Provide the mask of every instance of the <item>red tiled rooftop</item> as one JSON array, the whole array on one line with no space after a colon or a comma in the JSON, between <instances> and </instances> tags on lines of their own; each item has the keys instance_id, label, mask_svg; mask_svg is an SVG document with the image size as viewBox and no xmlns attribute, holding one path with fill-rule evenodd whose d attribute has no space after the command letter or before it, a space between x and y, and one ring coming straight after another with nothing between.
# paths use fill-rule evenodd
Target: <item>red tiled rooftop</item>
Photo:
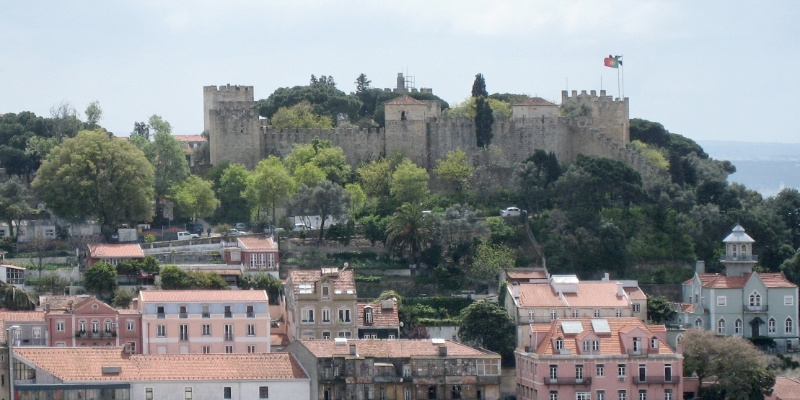
<instances>
[{"instance_id":1,"label":"red tiled rooftop","mask_svg":"<svg viewBox=\"0 0 800 400\"><path fill-rule=\"evenodd\" d=\"M238 242L240 243L240 247L247 250L267 250L278 251L278 247L271 237L255 236L251 237L239 237Z\"/></svg>"},{"instance_id":2,"label":"red tiled rooftop","mask_svg":"<svg viewBox=\"0 0 800 400\"><path fill-rule=\"evenodd\" d=\"M777 377L773 389L773 395L766 398L773 398L783 400L800 400L800 381L787 377Z\"/></svg>"},{"instance_id":3,"label":"red tiled rooftop","mask_svg":"<svg viewBox=\"0 0 800 400\"><path fill-rule=\"evenodd\" d=\"M324 277L332 282L334 291L340 290L344 295L347 290L353 290L355 294L355 286L353 270L339 270L335 268L324 268L338 271L336 273L326 274ZM290 270L288 281L292 281L293 289L298 294L300 284L311 284L314 288L314 283L323 279L322 270Z\"/></svg>"},{"instance_id":4,"label":"red tiled rooftop","mask_svg":"<svg viewBox=\"0 0 800 400\"><path fill-rule=\"evenodd\" d=\"M206 380L258 380L281 379L303 379L308 378L299 363L289 353L239 354L183 354L161 355L154 354L138 355L125 354L119 349L91 348L48 348L18 347L14 349L16 355L36 365L57 378L67 382L78 381L107 381ZM121 370L120 374L102 374L102 366L119 366Z\"/></svg>"},{"instance_id":5,"label":"red tiled rooftop","mask_svg":"<svg viewBox=\"0 0 800 400\"><path fill-rule=\"evenodd\" d=\"M546 279L547 277L546 272L539 270L512 270L505 272L509 279L517 280L538 279Z\"/></svg>"},{"instance_id":6,"label":"red tiled rooftop","mask_svg":"<svg viewBox=\"0 0 800 400\"><path fill-rule=\"evenodd\" d=\"M424 105L425 103L421 101L415 99L405 94L401 96L390 101L384 104L397 105Z\"/></svg>"},{"instance_id":7,"label":"red tiled rooftop","mask_svg":"<svg viewBox=\"0 0 800 400\"><path fill-rule=\"evenodd\" d=\"M638 287L624 287L623 289L631 300L647 300L647 297L642 290Z\"/></svg>"},{"instance_id":8,"label":"red tiled rooftop","mask_svg":"<svg viewBox=\"0 0 800 400\"><path fill-rule=\"evenodd\" d=\"M267 301L267 293L263 290L142 290L140 295L143 302L211 302L216 301L220 302L225 301L235 302L240 301Z\"/></svg>"},{"instance_id":9,"label":"red tiled rooftop","mask_svg":"<svg viewBox=\"0 0 800 400\"><path fill-rule=\"evenodd\" d=\"M142 250L138 244L88 244L90 258L144 258L145 256Z\"/></svg>"},{"instance_id":10,"label":"red tiled rooftop","mask_svg":"<svg viewBox=\"0 0 800 400\"><path fill-rule=\"evenodd\" d=\"M350 355L349 345L355 344L357 355L364 356L382 358L436 357L438 357L438 344L434 344L431 340L388 340L362 339L360 340L348 340L346 345L337 345L334 340L299 340L305 347L318 358L327 358L336 355ZM447 356L500 356L495 353L485 350L475 349L462 344L446 340Z\"/></svg>"},{"instance_id":11,"label":"red tiled rooftop","mask_svg":"<svg viewBox=\"0 0 800 400\"><path fill-rule=\"evenodd\" d=\"M390 309L384 309L382 306L382 302L366 303L357 303L358 313L358 327L399 327L399 316L396 298L395 299L385 301L391 301L394 306ZM366 323L364 309L369 306L373 311L373 322L369 324Z\"/></svg>"},{"instance_id":12,"label":"red tiled rooftop","mask_svg":"<svg viewBox=\"0 0 800 400\"><path fill-rule=\"evenodd\" d=\"M626 297L617 296L617 283L612 281L595 281L591 282L577 282L577 293L563 293L563 299L554 291L549 283L519 283L519 302L521 307L618 307L623 308L629 306Z\"/></svg>"},{"instance_id":13,"label":"red tiled rooftop","mask_svg":"<svg viewBox=\"0 0 800 400\"><path fill-rule=\"evenodd\" d=\"M649 337L654 337L656 332L664 332L665 328L661 326L657 327L645 324L635 317L621 317L619 318L606 318L610 329L610 333L595 333L600 341L600 353L606 355L625 354L625 349L620 339L620 333L627 333L639 328ZM572 354L582 354L578 335L573 335L563 333L561 321L576 321L581 322L584 331L580 333L581 338L586 336L587 331L594 331L590 320L598 318L560 318L549 324L550 329L536 350L539 355L556 355L552 339L563 337L563 348L571 350ZM658 354L675 354L670 347L659 340ZM548 325L546 324L532 324L531 329L536 325Z\"/></svg>"},{"instance_id":14,"label":"red tiled rooftop","mask_svg":"<svg viewBox=\"0 0 800 400\"><path fill-rule=\"evenodd\" d=\"M173 135L174 138L179 141L184 142L204 142L205 138L201 135Z\"/></svg>"},{"instance_id":15,"label":"red tiled rooftop","mask_svg":"<svg viewBox=\"0 0 800 400\"><path fill-rule=\"evenodd\" d=\"M696 274L699 277L701 286L708 288L743 288L753 274L757 275L768 288L789 287L798 287L786 279L782 272L776 273L747 273L741 276L729 276L718 274ZM683 283L687 285L692 284L694 277Z\"/></svg>"},{"instance_id":16,"label":"red tiled rooftop","mask_svg":"<svg viewBox=\"0 0 800 400\"><path fill-rule=\"evenodd\" d=\"M531 97L516 105L531 106L557 106L557 105L544 99L540 97Z\"/></svg>"}]
</instances>

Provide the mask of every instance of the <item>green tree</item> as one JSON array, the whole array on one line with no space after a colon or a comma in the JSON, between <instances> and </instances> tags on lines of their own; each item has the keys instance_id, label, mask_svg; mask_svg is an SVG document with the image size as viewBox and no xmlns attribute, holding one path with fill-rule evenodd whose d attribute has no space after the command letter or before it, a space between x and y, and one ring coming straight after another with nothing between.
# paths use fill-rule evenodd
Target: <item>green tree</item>
<instances>
[{"instance_id":1,"label":"green tree","mask_svg":"<svg viewBox=\"0 0 800 400\"><path fill-rule=\"evenodd\" d=\"M270 304L277 305L280 301L280 291L282 287L281 281L269 274L260 273L256 274L251 274L243 276L239 281L238 286L242 289L253 289L264 290L267 292Z\"/></svg>"},{"instance_id":2,"label":"green tree","mask_svg":"<svg viewBox=\"0 0 800 400\"><path fill-rule=\"evenodd\" d=\"M124 140L113 138L102 132L96 131L83 131L74 138L65 140L62 144L54 148L40 168L33 186L41 193L42 198L56 214L70 221L78 222L90 218L97 219L104 233L110 233L119 223L127 222L131 223L148 220L152 216L153 184L153 169L140 150Z\"/></svg>"},{"instance_id":3,"label":"green tree","mask_svg":"<svg viewBox=\"0 0 800 400\"><path fill-rule=\"evenodd\" d=\"M161 287L165 290L175 290L184 289L186 286L186 282L188 274L184 270L179 268L176 266L166 266L161 269L160 275L161 279Z\"/></svg>"},{"instance_id":4,"label":"green tree","mask_svg":"<svg viewBox=\"0 0 800 400\"><path fill-rule=\"evenodd\" d=\"M477 301L463 309L459 317L459 336L463 341L501 354L505 360L513 359L513 353L516 343L515 326L513 321L505 310L498 304L486 301Z\"/></svg>"},{"instance_id":5,"label":"green tree","mask_svg":"<svg viewBox=\"0 0 800 400\"><path fill-rule=\"evenodd\" d=\"M357 174L361 182L361 185L367 195L373 197L389 196L389 193L393 170L389 160L383 158L378 160L374 160L366 164L361 165L357 170Z\"/></svg>"},{"instance_id":6,"label":"green tree","mask_svg":"<svg viewBox=\"0 0 800 400\"><path fill-rule=\"evenodd\" d=\"M200 270L186 271L175 266L165 266L161 271L161 285L163 290L221 290L228 289L228 284L219 274L212 272L204 272Z\"/></svg>"},{"instance_id":7,"label":"green tree","mask_svg":"<svg viewBox=\"0 0 800 400\"><path fill-rule=\"evenodd\" d=\"M320 181L326 180L326 174L317 166L311 163L310 163L299 166L295 169L293 177L294 181L297 186L304 184L309 185L313 185Z\"/></svg>"},{"instance_id":8,"label":"green tree","mask_svg":"<svg viewBox=\"0 0 800 400\"><path fill-rule=\"evenodd\" d=\"M647 301L647 313L649 320L657 324L663 324L672 320L676 312L671 306L665 296L648 296Z\"/></svg>"},{"instance_id":9,"label":"green tree","mask_svg":"<svg viewBox=\"0 0 800 400\"><path fill-rule=\"evenodd\" d=\"M392 176L390 187L390 193L398 202L402 203L406 202L413 203L421 202L429 193L428 186L429 175L425 169L417 166L409 159L405 158L397 167Z\"/></svg>"},{"instance_id":10,"label":"green tree","mask_svg":"<svg viewBox=\"0 0 800 400\"><path fill-rule=\"evenodd\" d=\"M321 220L319 238L319 242L322 243L324 232L326 219L330 217L335 220L341 220L347 213L349 209L351 200L350 195L342 186L326 180L318 182L316 185L308 186L304 184L299 187L289 208L293 215L319 216Z\"/></svg>"},{"instance_id":11,"label":"green tree","mask_svg":"<svg viewBox=\"0 0 800 400\"><path fill-rule=\"evenodd\" d=\"M94 101L88 105L85 111L86 118L86 122L85 124L87 129L93 130L99 128L98 123L101 118L102 120L102 110L99 105L99 101Z\"/></svg>"},{"instance_id":12,"label":"green tree","mask_svg":"<svg viewBox=\"0 0 800 400\"><path fill-rule=\"evenodd\" d=\"M409 254L411 263L416 263L422 251L430 245L431 239L431 221L422 214L422 206L409 203L405 203L394 214L388 224L386 230L386 245L397 254L401 255L406 252Z\"/></svg>"},{"instance_id":13,"label":"green tree","mask_svg":"<svg viewBox=\"0 0 800 400\"><path fill-rule=\"evenodd\" d=\"M437 164L434 173L442 179L451 182L455 185L457 191L460 193L471 175L471 169L466 157L466 153L460 149L455 149L457 150L448 152L447 157L444 159L437 160Z\"/></svg>"},{"instance_id":14,"label":"green tree","mask_svg":"<svg viewBox=\"0 0 800 400\"><path fill-rule=\"evenodd\" d=\"M363 227L363 233L366 239L370 240L372 246L375 246L375 243L379 241L385 243L387 232L387 226L391 217L382 217L375 215L369 215L362 218L360 222Z\"/></svg>"},{"instance_id":15,"label":"green tree","mask_svg":"<svg viewBox=\"0 0 800 400\"><path fill-rule=\"evenodd\" d=\"M784 188L773 198L770 199L768 204L781 218L790 232L791 240L791 245L796 249L800 249L800 191L793 188Z\"/></svg>"},{"instance_id":16,"label":"green tree","mask_svg":"<svg viewBox=\"0 0 800 400\"><path fill-rule=\"evenodd\" d=\"M10 284L0 282L0 307L13 311L34 310L36 307L36 301L26 292L22 289Z\"/></svg>"},{"instance_id":17,"label":"green tree","mask_svg":"<svg viewBox=\"0 0 800 400\"><path fill-rule=\"evenodd\" d=\"M261 116L272 120L274 114L282 107L291 107L304 101L309 102L312 108L312 112L317 115L325 115L335 121L338 115L345 114L352 121L356 121L362 104L357 97L348 95L337 89L333 77L325 76L317 78L312 75L309 85L305 86L285 87L276 89L267 99L258 101L257 107Z\"/></svg>"},{"instance_id":18,"label":"green tree","mask_svg":"<svg viewBox=\"0 0 800 400\"><path fill-rule=\"evenodd\" d=\"M775 375L767 369L758 350L748 341L736 335L720 337L709 331L691 330L686 332L682 342L684 350L684 376L690 376L695 372L699 381L705 383L700 389L700 397L710 399L734 399L739 400L762 399L772 394L772 388L775 382ZM709 386L704 382L710 382Z\"/></svg>"},{"instance_id":19,"label":"green tree","mask_svg":"<svg viewBox=\"0 0 800 400\"><path fill-rule=\"evenodd\" d=\"M477 113L476 97L469 97L459 104L448 110L447 114L453 117L457 118L474 119ZM486 101L491 109L494 119L511 118L512 114L512 108L510 104L506 102L492 98L487 98Z\"/></svg>"},{"instance_id":20,"label":"green tree","mask_svg":"<svg viewBox=\"0 0 800 400\"><path fill-rule=\"evenodd\" d=\"M470 270L470 274L480 280L493 282L498 278L500 271L504 271L514 267L515 252L504 245L494 245L483 243L477 247L475 256L472 266Z\"/></svg>"},{"instance_id":21,"label":"green tree","mask_svg":"<svg viewBox=\"0 0 800 400\"><path fill-rule=\"evenodd\" d=\"M216 191L220 201L220 209L224 211L225 220L234 221L240 221L249 218L248 205L246 195L247 183L250 173L244 165L240 164L229 164L223 171L216 186Z\"/></svg>"},{"instance_id":22,"label":"green tree","mask_svg":"<svg viewBox=\"0 0 800 400\"><path fill-rule=\"evenodd\" d=\"M342 148L332 146L330 141L315 138L312 142L308 144L295 146L285 160L288 170L293 174L297 174L297 170L303 166L311 164L317 167L324 173L327 180L343 185L349 178L351 170L346 161Z\"/></svg>"},{"instance_id":23,"label":"green tree","mask_svg":"<svg viewBox=\"0 0 800 400\"><path fill-rule=\"evenodd\" d=\"M151 128L155 130L154 140L152 143L152 147L149 158L154 168L155 174L155 184L156 196L161 197L168 195L170 189L175 185L185 180L189 175L189 169L185 151L183 145L169 133L167 129L170 125L165 121L154 121L154 118L159 117L154 115L150 120ZM161 127L156 128L160 123Z\"/></svg>"},{"instance_id":24,"label":"green tree","mask_svg":"<svg viewBox=\"0 0 800 400\"><path fill-rule=\"evenodd\" d=\"M42 294L63 295L66 288L71 284L68 280L56 274L50 274L36 280L35 288L37 293Z\"/></svg>"},{"instance_id":25,"label":"green tree","mask_svg":"<svg viewBox=\"0 0 800 400\"><path fill-rule=\"evenodd\" d=\"M118 286L117 277L117 272L114 266L104 262L98 262L87 268L84 274L84 287L87 292L94 294L101 298L112 295Z\"/></svg>"},{"instance_id":26,"label":"green tree","mask_svg":"<svg viewBox=\"0 0 800 400\"><path fill-rule=\"evenodd\" d=\"M294 188L294 183L283 163L277 157L271 156L266 159L259 162L252 174L248 176L244 193L245 197L255 206L259 208L266 208L271 210L272 220L272 224L275 225L275 210L276 206L291 194Z\"/></svg>"},{"instance_id":27,"label":"green tree","mask_svg":"<svg viewBox=\"0 0 800 400\"><path fill-rule=\"evenodd\" d=\"M112 305L116 308L128 308L132 302L133 296L131 292L125 289L118 289L114 292L114 296L112 301Z\"/></svg>"},{"instance_id":28,"label":"green tree","mask_svg":"<svg viewBox=\"0 0 800 400\"><path fill-rule=\"evenodd\" d=\"M477 146L480 148L485 148L489 146L493 137L492 130L492 126L494 122L494 115L488 100L488 93L483 75L479 73L475 78L472 89L472 97L475 98L475 119Z\"/></svg>"},{"instance_id":29,"label":"green tree","mask_svg":"<svg viewBox=\"0 0 800 400\"><path fill-rule=\"evenodd\" d=\"M648 161L656 167L666 171L669 169L669 162L664 156L657 148L651 147L644 143L637 140L629 142L628 147L638 152Z\"/></svg>"},{"instance_id":30,"label":"green tree","mask_svg":"<svg viewBox=\"0 0 800 400\"><path fill-rule=\"evenodd\" d=\"M198 217L204 217L212 214L219 206L220 202L216 197L211 182L202 179L192 174L188 179L176 185L173 190L171 197L176 203L181 214L185 216L190 216L193 221L196 221Z\"/></svg>"},{"instance_id":31,"label":"green tree","mask_svg":"<svg viewBox=\"0 0 800 400\"><path fill-rule=\"evenodd\" d=\"M26 185L17 178L12 178L0 184L0 219L6 222L10 229L10 236L15 236L14 226L13 221L19 226L23 217L32 211L30 204L32 201L32 197Z\"/></svg>"},{"instance_id":32,"label":"green tree","mask_svg":"<svg viewBox=\"0 0 800 400\"><path fill-rule=\"evenodd\" d=\"M800 283L800 248L791 258L787 259L781 264L780 269L785 275L787 279L796 284Z\"/></svg>"},{"instance_id":33,"label":"green tree","mask_svg":"<svg viewBox=\"0 0 800 400\"><path fill-rule=\"evenodd\" d=\"M350 193L351 201L351 213L354 213L361 209L366 203L367 197L360 185L357 183L349 183L345 185L345 190Z\"/></svg>"},{"instance_id":34,"label":"green tree","mask_svg":"<svg viewBox=\"0 0 800 400\"><path fill-rule=\"evenodd\" d=\"M303 101L290 107L282 107L277 110L270 120L270 126L276 129L295 128L309 129L307 128L316 128L329 129L333 128L333 119L327 115L318 115L314 114L312 105L307 101Z\"/></svg>"}]
</instances>

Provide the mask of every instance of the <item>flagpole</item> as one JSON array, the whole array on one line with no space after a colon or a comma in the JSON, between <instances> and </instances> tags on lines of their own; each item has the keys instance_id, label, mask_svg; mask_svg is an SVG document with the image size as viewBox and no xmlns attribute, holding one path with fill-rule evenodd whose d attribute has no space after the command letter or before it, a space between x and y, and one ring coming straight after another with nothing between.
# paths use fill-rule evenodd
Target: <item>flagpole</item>
<instances>
[{"instance_id":1,"label":"flagpole","mask_svg":"<svg viewBox=\"0 0 800 400\"><path fill-rule=\"evenodd\" d=\"M617 65L618 77L618 96L621 100L622 96L621 94L620 77L620 67L621 66Z\"/></svg>"},{"instance_id":2,"label":"flagpole","mask_svg":"<svg viewBox=\"0 0 800 400\"><path fill-rule=\"evenodd\" d=\"M624 66L621 62L620 65L620 66L622 78L622 100L624 101L625 96L624 91ZM624 58L623 57L621 54L620 59Z\"/></svg>"}]
</instances>

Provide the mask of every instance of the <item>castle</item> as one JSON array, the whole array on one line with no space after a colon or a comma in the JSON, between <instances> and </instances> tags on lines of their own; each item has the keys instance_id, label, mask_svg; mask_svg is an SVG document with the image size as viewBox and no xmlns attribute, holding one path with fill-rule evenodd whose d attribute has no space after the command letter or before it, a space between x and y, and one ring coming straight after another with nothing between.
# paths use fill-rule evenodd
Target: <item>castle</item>
<instances>
[{"instance_id":1,"label":"castle","mask_svg":"<svg viewBox=\"0 0 800 400\"><path fill-rule=\"evenodd\" d=\"M328 140L343 149L349 164L354 165L401 151L418 165L430 169L436 166L436 160L445 158L449 151L461 149L476 163L479 150L476 143L474 120L454 118L442 113L439 101L433 100L419 101L405 94L385 104L385 129L275 129L270 127L267 119L261 119L255 106L253 86L204 86L204 104L205 130L209 133L210 161L213 166L225 161L241 163L252 169L260 160L272 155L286 157L296 144L306 144L317 138ZM614 99L603 90L598 94L592 92L562 91L562 104L569 101L587 105L591 111L590 116L572 117L559 116L559 106L536 96L512 107L512 118L494 122L492 145L498 146L508 163L523 161L538 149L554 153L562 164L572 161L580 154L605 157L624 162L639 172L644 180L661 172L638 153L625 147L629 141L629 98ZM396 91L405 92L408 88L402 86L402 76L399 76ZM431 89L420 89L430 94Z\"/></svg>"}]
</instances>

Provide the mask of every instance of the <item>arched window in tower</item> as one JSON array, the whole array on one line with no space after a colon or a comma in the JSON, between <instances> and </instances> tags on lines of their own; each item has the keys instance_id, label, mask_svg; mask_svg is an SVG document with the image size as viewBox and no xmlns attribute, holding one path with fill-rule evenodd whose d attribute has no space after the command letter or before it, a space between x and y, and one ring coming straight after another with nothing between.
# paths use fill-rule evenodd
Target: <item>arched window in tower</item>
<instances>
[{"instance_id":1,"label":"arched window in tower","mask_svg":"<svg viewBox=\"0 0 800 400\"><path fill-rule=\"evenodd\" d=\"M749 305L752 307L760 307L761 305L761 298L760 294L756 291L754 291L750 294L749 299Z\"/></svg>"},{"instance_id":2,"label":"arched window in tower","mask_svg":"<svg viewBox=\"0 0 800 400\"><path fill-rule=\"evenodd\" d=\"M694 326L698 329L702 328L702 322L701 318L698 317L695 321Z\"/></svg>"},{"instance_id":3,"label":"arched window in tower","mask_svg":"<svg viewBox=\"0 0 800 400\"><path fill-rule=\"evenodd\" d=\"M740 251L741 249L741 255L743 258L747 256L747 246L745 245L741 245Z\"/></svg>"},{"instance_id":4,"label":"arched window in tower","mask_svg":"<svg viewBox=\"0 0 800 400\"><path fill-rule=\"evenodd\" d=\"M401 121L406 121L406 115L405 111L402 111L401 114Z\"/></svg>"},{"instance_id":5,"label":"arched window in tower","mask_svg":"<svg viewBox=\"0 0 800 400\"><path fill-rule=\"evenodd\" d=\"M737 246L738 245L734 244L732 246L732 255L734 259L737 257Z\"/></svg>"}]
</instances>

